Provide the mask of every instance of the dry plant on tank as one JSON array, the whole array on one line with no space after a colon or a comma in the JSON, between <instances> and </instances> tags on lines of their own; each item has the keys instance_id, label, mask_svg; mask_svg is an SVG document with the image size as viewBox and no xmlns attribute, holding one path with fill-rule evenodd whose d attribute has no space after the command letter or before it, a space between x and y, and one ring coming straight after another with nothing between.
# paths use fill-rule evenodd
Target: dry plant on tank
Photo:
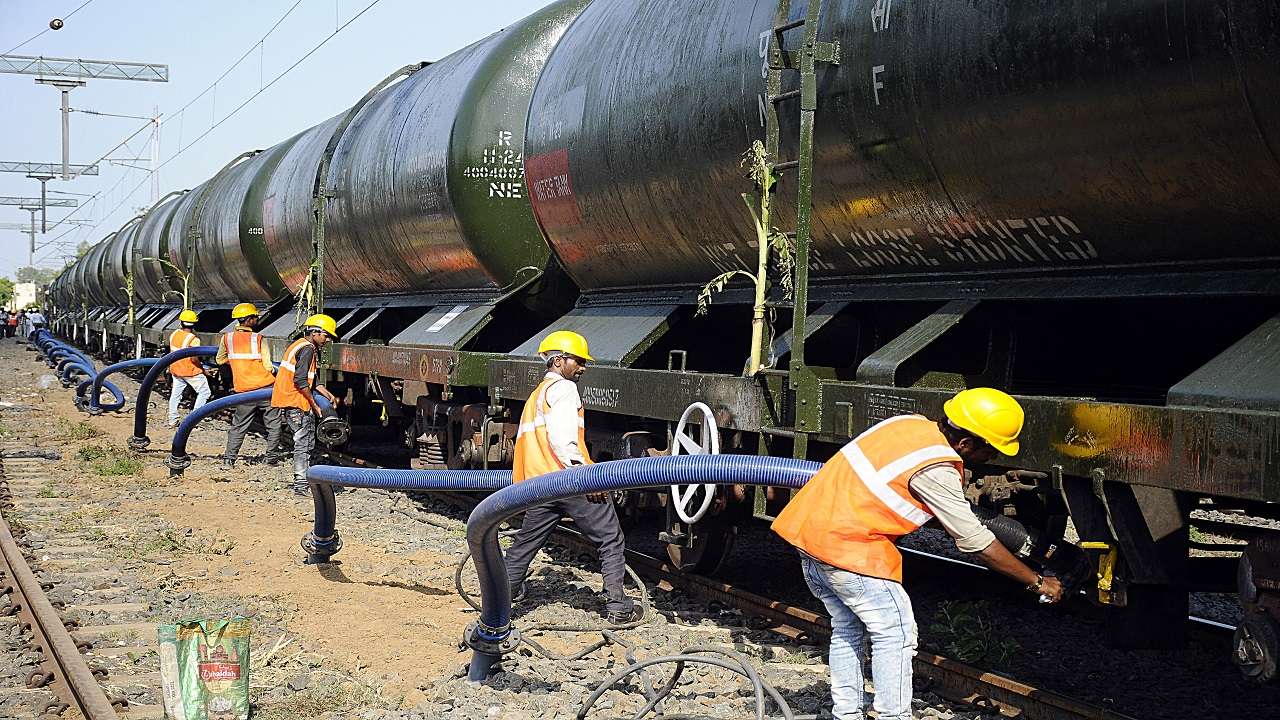
<instances>
[{"instance_id":1,"label":"dry plant on tank","mask_svg":"<svg viewBox=\"0 0 1280 720\"><path fill-rule=\"evenodd\" d=\"M748 169L749 176L757 188L758 194L742 192L741 196L751 216L756 235L758 261L755 275L746 270L736 269L718 275L703 286L698 296L697 315L704 315L712 301L713 294L722 291L735 278L742 277L752 282L754 287L751 342L747 375L752 377L765 367L764 356L766 329L772 334L766 302L770 287L769 276L770 255L774 255L774 262L785 298L790 300L794 291L794 271L795 249L793 239L771 226L772 199L780 174L774 171L763 143L757 139L743 156L742 165Z\"/></svg>"}]
</instances>

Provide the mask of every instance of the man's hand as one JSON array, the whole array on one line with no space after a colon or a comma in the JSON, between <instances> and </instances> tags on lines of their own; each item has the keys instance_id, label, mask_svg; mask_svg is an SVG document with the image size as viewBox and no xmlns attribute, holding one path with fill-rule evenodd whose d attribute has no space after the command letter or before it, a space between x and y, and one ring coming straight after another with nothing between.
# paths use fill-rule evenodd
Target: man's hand
<instances>
[{"instance_id":1,"label":"man's hand","mask_svg":"<svg viewBox=\"0 0 1280 720\"><path fill-rule=\"evenodd\" d=\"M316 391L326 398L334 407L338 407L339 401L325 386L317 386Z\"/></svg>"},{"instance_id":2,"label":"man's hand","mask_svg":"<svg viewBox=\"0 0 1280 720\"><path fill-rule=\"evenodd\" d=\"M1045 576L1041 585L1040 594L1044 602L1051 604L1056 604L1062 600L1064 590L1060 581L1057 577L1049 576Z\"/></svg>"},{"instance_id":3,"label":"man's hand","mask_svg":"<svg viewBox=\"0 0 1280 720\"><path fill-rule=\"evenodd\" d=\"M602 504L608 502L609 498L607 492L598 492L596 493L590 493L586 494L587 501L594 504Z\"/></svg>"}]
</instances>

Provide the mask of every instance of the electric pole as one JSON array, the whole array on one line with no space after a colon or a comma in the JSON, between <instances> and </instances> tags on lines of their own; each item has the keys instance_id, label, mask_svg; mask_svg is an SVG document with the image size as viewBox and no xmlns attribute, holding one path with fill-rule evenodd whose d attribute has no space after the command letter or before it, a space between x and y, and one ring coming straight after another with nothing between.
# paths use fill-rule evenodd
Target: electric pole
<instances>
[{"instance_id":1,"label":"electric pole","mask_svg":"<svg viewBox=\"0 0 1280 720\"><path fill-rule=\"evenodd\" d=\"M69 158L69 93L72 89L85 85L88 79L110 79L155 82L168 82L168 65L129 62L88 60L11 55L0 55L0 73L24 74L37 76L35 83L51 85L61 91L62 140L62 180L72 179Z\"/></svg>"}]
</instances>

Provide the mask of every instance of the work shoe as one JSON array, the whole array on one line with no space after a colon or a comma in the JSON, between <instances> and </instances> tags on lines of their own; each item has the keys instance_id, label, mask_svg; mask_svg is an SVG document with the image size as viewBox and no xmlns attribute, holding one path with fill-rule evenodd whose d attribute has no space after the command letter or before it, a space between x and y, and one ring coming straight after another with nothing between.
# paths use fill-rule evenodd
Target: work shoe
<instances>
[{"instance_id":1,"label":"work shoe","mask_svg":"<svg viewBox=\"0 0 1280 720\"><path fill-rule=\"evenodd\" d=\"M527 588L525 583L521 583L519 587L511 589L511 604L514 605L521 602L525 599Z\"/></svg>"},{"instance_id":2,"label":"work shoe","mask_svg":"<svg viewBox=\"0 0 1280 720\"><path fill-rule=\"evenodd\" d=\"M281 461L279 457L269 454L264 458L266 464L273 467L279 465Z\"/></svg>"},{"instance_id":3,"label":"work shoe","mask_svg":"<svg viewBox=\"0 0 1280 720\"><path fill-rule=\"evenodd\" d=\"M235 459L230 459L224 458L221 463L222 469L227 470L233 469L235 465Z\"/></svg>"},{"instance_id":4,"label":"work shoe","mask_svg":"<svg viewBox=\"0 0 1280 720\"><path fill-rule=\"evenodd\" d=\"M295 481L291 484L293 493L298 496L305 497L310 496L309 485L305 481L301 482Z\"/></svg>"},{"instance_id":5,"label":"work shoe","mask_svg":"<svg viewBox=\"0 0 1280 720\"><path fill-rule=\"evenodd\" d=\"M636 622L643 618L643 610L638 607L634 607L627 611L609 612L606 617L607 622L612 626L616 627Z\"/></svg>"}]
</instances>

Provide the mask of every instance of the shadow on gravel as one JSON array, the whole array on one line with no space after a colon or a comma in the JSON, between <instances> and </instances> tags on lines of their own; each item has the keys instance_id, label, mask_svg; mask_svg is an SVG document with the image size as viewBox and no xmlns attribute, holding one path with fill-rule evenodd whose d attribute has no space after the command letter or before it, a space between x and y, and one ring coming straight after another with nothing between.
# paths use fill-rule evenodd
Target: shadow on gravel
<instances>
[{"instance_id":1,"label":"shadow on gravel","mask_svg":"<svg viewBox=\"0 0 1280 720\"><path fill-rule=\"evenodd\" d=\"M440 596L454 594L452 589L447 590L426 586L391 580L383 580L376 582L356 581L346 576L340 567L340 560L328 563L322 563L317 566L321 576L328 581L347 584L360 584L372 587L389 587L402 589L430 596Z\"/></svg>"}]
</instances>

